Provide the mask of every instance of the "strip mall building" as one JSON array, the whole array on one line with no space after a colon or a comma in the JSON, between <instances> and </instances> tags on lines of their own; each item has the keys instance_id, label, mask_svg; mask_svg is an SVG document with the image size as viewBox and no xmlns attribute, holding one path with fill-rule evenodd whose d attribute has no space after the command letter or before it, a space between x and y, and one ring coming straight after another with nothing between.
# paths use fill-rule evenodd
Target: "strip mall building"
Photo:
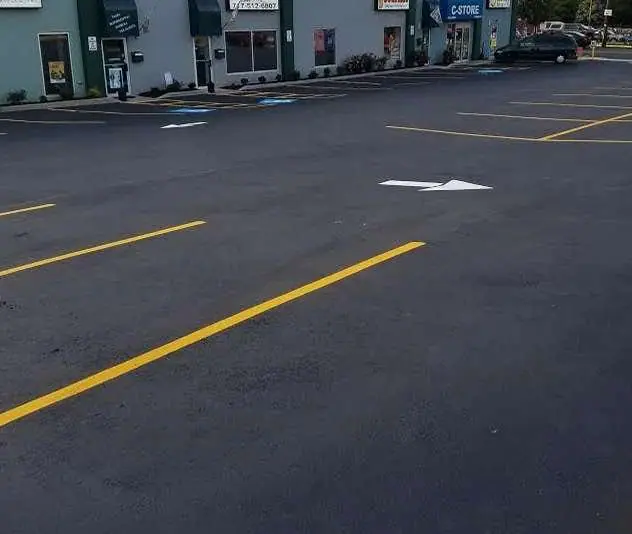
<instances>
[{"instance_id":1,"label":"strip mall building","mask_svg":"<svg viewBox=\"0 0 632 534\"><path fill-rule=\"evenodd\" d=\"M123 88L132 93L140 93L176 80L185 85L205 86L212 81L217 87L240 82L245 78L254 83L262 76L268 81L290 77L297 70L303 78L312 70L334 69L352 54L370 53L386 57L390 64L405 60L409 53L425 47L435 61L446 47L453 46L459 60L476 59L492 45L499 46L509 39L511 20L510 0L123 0L0 0L0 59L8 76L0 77L0 102L9 91L25 88L31 101L42 95L53 96L64 91L82 97L89 89L113 95Z\"/></svg>"}]
</instances>

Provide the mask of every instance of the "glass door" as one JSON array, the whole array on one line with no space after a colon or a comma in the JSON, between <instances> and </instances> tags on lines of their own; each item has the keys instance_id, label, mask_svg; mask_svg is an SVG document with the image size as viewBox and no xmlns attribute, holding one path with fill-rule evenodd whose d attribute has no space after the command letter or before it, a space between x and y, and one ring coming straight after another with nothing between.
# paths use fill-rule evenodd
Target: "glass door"
<instances>
[{"instance_id":1,"label":"glass door","mask_svg":"<svg viewBox=\"0 0 632 534\"><path fill-rule=\"evenodd\" d=\"M103 39L102 44L104 67L105 74L106 90L108 94L116 94L119 90L123 90L127 93L130 92L128 66L126 59L126 39L118 38Z\"/></svg>"},{"instance_id":2,"label":"glass door","mask_svg":"<svg viewBox=\"0 0 632 534\"><path fill-rule=\"evenodd\" d=\"M207 86L211 78L211 62L209 37L194 37L194 50L197 86L200 87Z\"/></svg>"},{"instance_id":3,"label":"glass door","mask_svg":"<svg viewBox=\"0 0 632 534\"><path fill-rule=\"evenodd\" d=\"M62 97L73 97L73 84L68 35L64 34L55 35L51 34L40 34L39 39L44 85L46 95L62 95Z\"/></svg>"},{"instance_id":4,"label":"glass door","mask_svg":"<svg viewBox=\"0 0 632 534\"><path fill-rule=\"evenodd\" d=\"M462 36L461 61L468 61L470 58L471 34L471 29L469 24L464 26Z\"/></svg>"}]
</instances>

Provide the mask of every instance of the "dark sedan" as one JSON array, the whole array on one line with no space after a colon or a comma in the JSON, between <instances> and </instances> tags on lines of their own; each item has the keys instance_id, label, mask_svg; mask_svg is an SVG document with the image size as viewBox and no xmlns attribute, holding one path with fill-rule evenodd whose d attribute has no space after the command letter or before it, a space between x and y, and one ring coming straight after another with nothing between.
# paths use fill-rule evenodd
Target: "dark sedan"
<instances>
[{"instance_id":1,"label":"dark sedan","mask_svg":"<svg viewBox=\"0 0 632 534\"><path fill-rule=\"evenodd\" d=\"M578 55L578 45L576 41L572 36L561 33L544 33L546 34L535 35L524 38L519 41L503 47L499 48L495 51L495 58L496 62L511 63L517 61L553 61L559 64L565 63L570 60L576 60Z\"/></svg>"}]
</instances>

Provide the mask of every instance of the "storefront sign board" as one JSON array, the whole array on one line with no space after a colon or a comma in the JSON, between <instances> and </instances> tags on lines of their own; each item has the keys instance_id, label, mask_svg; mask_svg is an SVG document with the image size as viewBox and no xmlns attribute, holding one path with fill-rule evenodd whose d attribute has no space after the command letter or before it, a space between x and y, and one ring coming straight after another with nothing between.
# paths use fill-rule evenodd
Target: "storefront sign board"
<instances>
[{"instance_id":1,"label":"storefront sign board","mask_svg":"<svg viewBox=\"0 0 632 534\"><path fill-rule=\"evenodd\" d=\"M0 0L0 9L5 8L42 8L42 0Z\"/></svg>"},{"instance_id":2,"label":"storefront sign board","mask_svg":"<svg viewBox=\"0 0 632 534\"><path fill-rule=\"evenodd\" d=\"M410 0L377 0L376 7L378 11L385 10L408 10L410 6Z\"/></svg>"},{"instance_id":3,"label":"storefront sign board","mask_svg":"<svg viewBox=\"0 0 632 534\"><path fill-rule=\"evenodd\" d=\"M487 8L490 9L506 9L511 8L511 0L487 0Z\"/></svg>"},{"instance_id":4,"label":"storefront sign board","mask_svg":"<svg viewBox=\"0 0 632 534\"><path fill-rule=\"evenodd\" d=\"M279 9L279 0L229 0L229 10L247 10L249 11L254 10L266 11Z\"/></svg>"},{"instance_id":5,"label":"storefront sign board","mask_svg":"<svg viewBox=\"0 0 632 534\"><path fill-rule=\"evenodd\" d=\"M483 0L442 0L441 5L441 13L444 21L453 21L466 20L481 19L484 11Z\"/></svg>"}]
</instances>

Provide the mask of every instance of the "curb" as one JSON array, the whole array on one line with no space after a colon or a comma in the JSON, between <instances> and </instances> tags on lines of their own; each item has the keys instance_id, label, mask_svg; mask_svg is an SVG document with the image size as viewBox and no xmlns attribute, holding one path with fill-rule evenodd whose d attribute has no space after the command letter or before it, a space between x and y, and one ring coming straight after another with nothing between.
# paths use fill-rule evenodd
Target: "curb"
<instances>
[{"instance_id":1,"label":"curb","mask_svg":"<svg viewBox=\"0 0 632 534\"><path fill-rule=\"evenodd\" d=\"M104 104L122 103L115 97L104 97L102 98L69 100L41 103L22 104L11 106L0 106L0 113L6 113L23 111L51 109L73 107L85 107ZM145 102L152 99L141 97L134 97L131 103L138 102ZM126 103L130 102L122 102Z\"/></svg>"}]
</instances>

